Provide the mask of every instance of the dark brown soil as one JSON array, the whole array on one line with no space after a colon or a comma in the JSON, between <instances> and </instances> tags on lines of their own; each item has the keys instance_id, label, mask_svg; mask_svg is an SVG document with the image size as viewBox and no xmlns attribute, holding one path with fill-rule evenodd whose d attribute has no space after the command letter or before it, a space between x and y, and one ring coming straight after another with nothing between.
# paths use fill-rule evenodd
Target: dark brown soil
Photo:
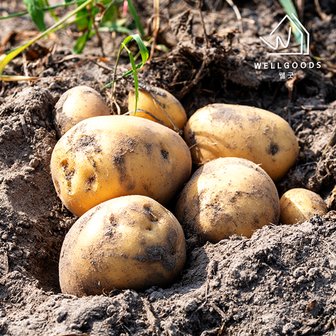
<instances>
[{"instance_id":1,"label":"dark brown soil","mask_svg":"<svg viewBox=\"0 0 336 336\"><path fill-rule=\"evenodd\" d=\"M142 85L154 84L169 90L181 100L190 115L199 107L215 102L238 103L269 109L289 121L300 141L300 156L296 164L278 185L279 194L292 187L306 187L317 192L328 202L330 211L325 217L315 217L303 224L291 226L268 226L256 231L251 239L233 237L214 244L199 245L192 240L188 240L188 262L179 279L168 289L153 287L141 293L132 290L118 291L105 295L78 298L60 293L58 281L58 262L61 245L66 233L76 218L63 207L54 190L49 171L50 156L57 139L53 118L53 107L62 93L76 84L88 85L100 91L115 111L115 105L110 99L110 90L102 90L103 85L111 79L115 56L111 36L103 36L109 57L103 63L98 57L100 50L95 39L90 42L84 56L71 55L72 38L65 32L39 44L50 49L47 54L30 62L19 56L8 68L7 73L36 75L42 78L35 83L0 83L0 335L16 336L27 335L254 335L334 335L336 331L336 139L336 96L335 63L336 23L334 1L321 1L322 13L318 13L313 1L306 0L302 21L311 34L311 53L322 61L322 69L295 70L293 80L281 80L278 69L254 70L254 62L274 61L258 38L269 33L284 14L277 1L235 1L243 18L243 32L238 31L240 26L231 7L224 1L205 1L204 14L209 46L205 42L198 12L182 2L165 0L161 3L162 17L158 43L165 43L171 50L166 53L159 52L141 74ZM6 50L22 42L22 34L33 29L29 20L23 18L1 23L0 49ZM126 110L125 98L132 84L130 78L118 82L116 100L122 111ZM150 17L152 10L150 1L137 4L143 18ZM289 61L287 56L277 56L276 62ZM309 56L297 56L300 60L315 61ZM0 14L9 8L0 2ZM14 29L18 33L10 39L5 39Z\"/></svg>"}]
</instances>

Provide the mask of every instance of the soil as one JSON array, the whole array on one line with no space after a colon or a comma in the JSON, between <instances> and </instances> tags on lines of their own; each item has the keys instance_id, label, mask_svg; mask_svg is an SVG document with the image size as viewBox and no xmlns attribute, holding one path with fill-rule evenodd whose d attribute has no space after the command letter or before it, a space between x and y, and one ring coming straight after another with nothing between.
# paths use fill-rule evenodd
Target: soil
<instances>
[{"instance_id":1,"label":"soil","mask_svg":"<svg viewBox=\"0 0 336 336\"><path fill-rule=\"evenodd\" d=\"M291 187L305 187L317 192L328 202L330 212L324 217L316 216L304 223L292 226L270 225L256 231L251 238L232 237L215 244L200 245L189 239L187 264L179 279L169 288L152 287L145 291L117 290L105 295L78 298L60 293L58 281L58 261L62 240L76 218L63 207L54 190L49 170L50 156L57 139L53 116L54 105L64 91L77 84L88 85L100 91L115 112L117 103L122 113L127 110L126 95L132 84L131 78L118 81L116 99L111 101L111 91L101 89L112 77L117 43L110 34L103 34L107 57L102 60L96 38L91 40L83 55L71 55L72 34L70 30L52 36L26 54L15 59L7 69L7 73L40 76L38 82L14 83L0 82L0 335L16 336L27 335L263 335L334 335L336 331L336 162L336 103L335 56L336 28L335 5L333 1L321 1L321 12L313 1L306 0L301 12L301 20L311 35L311 52L314 57L303 56L298 60L321 61L322 68L293 70L294 78L281 79L277 69L254 70L254 62L274 61L258 38L270 32L284 15L277 1L235 1L242 16L243 32L232 8L224 1L205 1L203 11L208 42L205 40L198 10L181 1L161 1L162 17L157 43L170 47L168 52L158 52L141 73L141 83L166 88L180 99L190 115L199 107L216 102L237 103L265 108L282 116L291 124L300 142L300 155L296 164L277 185L280 195ZM1 50L5 51L17 45L30 34L37 34L27 17L6 21L0 32ZM136 3L145 25L151 20L151 1ZM15 9L15 1L8 5L1 2L0 13ZM119 74L127 67L127 59L123 58ZM275 60L283 64L288 56L277 56Z\"/></svg>"}]
</instances>

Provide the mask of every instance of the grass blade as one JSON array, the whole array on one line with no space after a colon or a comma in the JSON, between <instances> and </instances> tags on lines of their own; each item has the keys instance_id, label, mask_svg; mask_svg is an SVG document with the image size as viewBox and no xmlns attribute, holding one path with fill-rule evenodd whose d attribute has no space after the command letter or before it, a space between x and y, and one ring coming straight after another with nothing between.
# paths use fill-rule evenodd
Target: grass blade
<instances>
[{"instance_id":1,"label":"grass blade","mask_svg":"<svg viewBox=\"0 0 336 336\"><path fill-rule=\"evenodd\" d=\"M18 76L4 75L0 75L0 81L10 82L27 81L31 81L40 79L38 77L24 76Z\"/></svg>"},{"instance_id":2,"label":"grass blade","mask_svg":"<svg viewBox=\"0 0 336 336\"><path fill-rule=\"evenodd\" d=\"M44 4L43 0L23 0L24 4L25 4L29 14L30 14L32 20L40 31L44 31L46 30L46 26L44 20L44 12L43 10Z\"/></svg>"},{"instance_id":3,"label":"grass blade","mask_svg":"<svg viewBox=\"0 0 336 336\"><path fill-rule=\"evenodd\" d=\"M23 45L11 51L7 54L0 58L0 75L1 75L4 69L8 64L10 62L18 55L21 53L31 45L51 33L56 31L73 16L75 15L81 10L94 1L95 0L86 0L84 3L68 14L52 26L40 34Z\"/></svg>"},{"instance_id":4,"label":"grass blade","mask_svg":"<svg viewBox=\"0 0 336 336\"><path fill-rule=\"evenodd\" d=\"M144 37L145 35L144 30L139 17L138 15L135 7L132 0L127 0L128 4L129 11L131 15L132 16L135 23L136 27L139 32L141 37Z\"/></svg>"},{"instance_id":5,"label":"grass blade","mask_svg":"<svg viewBox=\"0 0 336 336\"><path fill-rule=\"evenodd\" d=\"M298 15L295 7L292 1L293 0L279 0L279 1L283 8L285 12L289 17L293 17L293 13L298 19ZM291 23L292 30L297 43L301 44L301 35L299 31L295 25ZM303 42L305 47L306 42L305 39Z\"/></svg>"},{"instance_id":6,"label":"grass blade","mask_svg":"<svg viewBox=\"0 0 336 336\"><path fill-rule=\"evenodd\" d=\"M59 4L54 5L45 7L42 8L43 11L51 11L58 8L63 7L67 7L72 5L76 3L76 1L72 0L65 3ZM0 16L0 21L3 20L11 19L12 18L24 16L28 14L28 11L24 11L20 12L12 13L11 14L4 16Z\"/></svg>"},{"instance_id":7,"label":"grass blade","mask_svg":"<svg viewBox=\"0 0 336 336\"><path fill-rule=\"evenodd\" d=\"M101 25L104 26L114 23L118 20L118 5L116 5L114 1L110 1L110 2L104 12L101 21Z\"/></svg>"},{"instance_id":8,"label":"grass blade","mask_svg":"<svg viewBox=\"0 0 336 336\"><path fill-rule=\"evenodd\" d=\"M134 114L137 110L138 101L139 93L139 86L138 73L137 71L138 69L135 63L135 60L130 50L125 46L125 50L126 50L129 56L130 61L132 68L134 82L135 94L135 107Z\"/></svg>"},{"instance_id":9,"label":"grass blade","mask_svg":"<svg viewBox=\"0 0 336 336\"><path fill-rule=\"evenodd\" d=\"M112 89L113 93L115 89L117 68L119 61L121 53L124 49L127 51L130 61L132 69L123 74L122 78L132 74L133 74L135 93L135 111L137 111L137 105L139 93L139 89L138 70L139 69L144 66L147 61L149 57L149 53L141 37L137 34L133 34L128 36L123 40L121 44L118 52L115 66L114 71L113 81L104 86L108 88L111 84L113 85ZM135 58L132 53L127 46L131 41L135 41L137 43L141 57L141 61L137 65L135 62Z\"/></svg>"},{"instance_id":10,"label":"grass blade","mask_svg":"<svg viewBox=\"0 0 336 336\"><path fill-rule=\"evenodd\" d=\"M122 25L120 25L117 21L115 24L112 24L108 27L103 27L99 28L99 31L102 32L115 32L123 34L128 35L132 34L131 30L127 28Z\"/></svg>"},{"instance_id":11,"label":"grass blade","mask_svg":"<svg viewBox=\"0 0 336 336\"><path fill-rule=\"evenodd\" d=\"M81 54L84 49L87 42L90 36L91 31L89 29L85 32L77 39L73 48L74 53L79 54Z\"/></svg>"},{"instance_id":12,"label":"grass blade","mask_svg":"<svg viewBox=\"0 0 336 336\"><path fill-rule=\"evenodd\" d=\"M149 53L141 37L138 34L134 34L130 36L126 37L122 43L123 45L127 45L130 41L134 40L137 44L138 45L142 61L142 65L144 65L147 61L149 57Z\"/></svg>"}]
</instances>

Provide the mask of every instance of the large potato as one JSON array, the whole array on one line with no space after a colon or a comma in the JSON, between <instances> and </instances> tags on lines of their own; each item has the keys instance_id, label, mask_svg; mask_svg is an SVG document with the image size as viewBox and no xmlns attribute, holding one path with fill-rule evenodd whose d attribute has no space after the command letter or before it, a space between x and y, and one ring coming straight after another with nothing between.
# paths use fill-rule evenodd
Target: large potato
<instances>
[{"instance_id":1,"label":"large potato","mask_svg":"<svg viewBox=\"0 0 336 336\"><path fill-rule=\"evenodd\" d=\"M51 172L56 191L63 203L70 211L79 216L94 206L102 202L115 197L135 194L146 195L155 199L162 203L167 203L189 177L191 172L191 158L189 149L181 137L170 129L157 123L145 119L129 116L101 116L87 119L81 122L68 131L58 142L53 151L51 159Z\"/></svg>"},{"instance_id":2,"label":"large potato","mask_svg":"<svg viewBox=\"0 0 336 336\"><path fill-rule=\"evenodd\" d=\"M294 224L302 222L308 220L315 215L322 215L326 214L328 210L326 204L320 196L314 192L303 188L295 188L289 190L283 194L280 200L280 206L281 212L280 219L281 223L286 224Z\"/></svg>"},{"instance_id":3,"label":"large potato","mask_svg":"<svg viewBox=\"0 0 336 336\"><path fill-rule=\"evenodd\" d=\"M58 134L61 136L72 127L82 120L92 117L111 114L109 109L102 97L97 91L90 87L86 86L76 86L66 91L60 98L55 106L55 124Z\"/></svg>"},{"instance_id":4,"label":"large potato","mask_svg":"<svg viewBox=\"0 0 336 336\"><path fill-rule=\"evenodd\" d=\"M186 257L185 238L181 226L175 217L159 203L148 197L142 196L124 196L107 201L93 208L77 220L66 236L62 247L59 266L59 278L62 292L80 296L107 293L113 289L141 289L152 286L165 286L170 284L182 270Z\"/></svg>"},{"instance_id":5,"label":"large potato","mask_svg":"<svg viewBox=\"0 0 336 336\"><path fill-rule=\"evenodd\" d=\"M250 237L255 230L271 223L278 224L280 212L278 194L274 183L264 170L252 162L245 159L235 158L220 158L207 163L198 169L183 189L176 206L176 215L181 224L189 234L197 234L203 239L213 242L217 242L234 234Z\"/></svg>"},{"instance_id":6,"label":"large potato","mask_svg":"<svg viewBox=\"0 0 336 336\"><path fill-rule=\"evenodd\" d=\"M239 157L247 159L261 165L264 170L275 180L281 178L295 162L299 151L298 142L294 133L289 125L285 120L273 113L258 108L238 105L220 104L213 104L202 108L195 112L186 124L185 131L185 139L191 149L193 161L199 165L219 157Z\"/></svg>"},{"instance_id":7,"label":"large potato","mask_svg":"<svg viewBox=\"0 0 336 336\"><path fill-rule=\"evenodd\" d=\"M139 95L137 107L137 111L134 111L135 107L135 96L134 92L129 92L128 104L128 108L131 114L140 117L155 121L160 123L176 131L182 130L187 121L187 115L181 103L171 94L166 90L156 87L151 87L147 90L139 88Z\"/></svg>"}]
</instances>

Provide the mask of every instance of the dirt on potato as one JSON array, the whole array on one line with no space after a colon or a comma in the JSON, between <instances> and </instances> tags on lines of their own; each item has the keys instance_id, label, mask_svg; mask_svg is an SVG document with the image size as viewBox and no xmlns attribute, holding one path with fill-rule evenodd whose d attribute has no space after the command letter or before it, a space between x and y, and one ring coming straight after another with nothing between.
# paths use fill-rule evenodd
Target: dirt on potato
<instances>
[{"instance_id":1,"label":"dirt on potato","mask_svg":"<svg viewBox=\"0 0 336 336\"><path fill-rule=\"evenodd\" d=\"M48 49L32 62L19 55L8 68L8 73L36 75L41 78L33 83L0 83L0 336L125 335L334 335L336 331L336 139L336 100L335 59L336 24L334 0L320 1L320 8L311 0L301 2L299 16L311 36L311 54L322 62L320 69L255 70L254 63L274 61L258 37L269 34L285 14L277 1L234 1L243 17L240 22L227 2L205 0L203 11L207 36L205 40L198 10L183 2L163 0L160 4L162 19L157 43L167 45L169 52L156 51L156 55L140 74L140 81L147 85L155 85L166 89L180 99L189 116L200 107L212 103L230 103L250 105L270 110L285 118L291 125L300 142L300 155L295 165L277 185L280 194L293 187L306 187L320 194L329 204L329 213L322 217L317 216L299 225L273 225L257 230L251 238L233 237L214 244L200 245L191 238L187 242L187 264L179 279L168 288L152 287L146 291L116 290L106 294L79 298L59 293L58 263L62 240L76 218L63 207L55 192L50 175L50 156L57 139L53 116L54 105L64 91L76 85L88 85L99 91L114 111L127 112L127 92L132 86L131 78L118 81L115 101L111 100L111 91L101 89L111 79L116 55L116 41L108 34L102 34L108 60L105 64L100 58L100 49L95 38L90 41L83 55L71 55L72 36L64 32L38 44ZM0 33L0 53L21 44L26 37L20 29L31 32L35 29L27 17L7 20ZM152 1L135 1L146 29L152 13ZM15 2L1 2L0 15L15 8ZM290 59L310 62L312 57L300 55ZM289 58L280 55L275 59L282 64ZM120 74L127 68L126 56L120 68ZM289 72L293 72L293 78L288 78Z\"/></svg>"}]
</instances>

